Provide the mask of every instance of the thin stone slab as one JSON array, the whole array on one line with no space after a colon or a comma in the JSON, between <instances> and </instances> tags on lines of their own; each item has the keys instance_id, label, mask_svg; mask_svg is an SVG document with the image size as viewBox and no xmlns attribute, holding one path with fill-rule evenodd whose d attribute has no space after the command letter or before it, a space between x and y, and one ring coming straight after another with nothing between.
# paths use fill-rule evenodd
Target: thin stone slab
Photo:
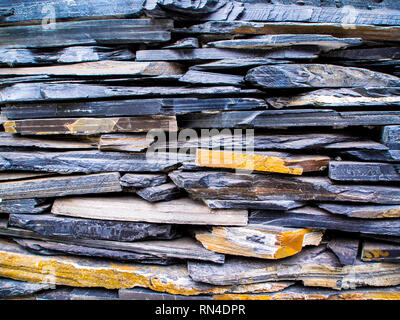
<instances>
[{"instance_id":1,"label":"thin stone slab","mask_svg":"<svg viewBox=\"0 0 400 320\"><path fill-rule=\"evenodd\" d=\"M218 113L185 114L180 116L181 127L186 128L275 128L298 127L319 127L342 126L374 126L395 125L400 124L400 111L360 111L344 112L328 109L297 109L295 110L277 110L255 111L234 111Z\"/></svg>"},{"instance_id":2,"label":"thin stone slab","mask_svg":"<svg viewBox=\"0 0 400 320\"><path fill-rule=\"evenodd\" d=\"M121 177L120 181L122 186L126 187L143 188L154 187L159 186L166 183L168 178L167 175L163 174L126 174Z\"/></svg>"},{"instance_id":3,"label":"thin stone slab","mask_svg":"<svg viewBox=\"0 0 400 320\"><path fill-rule=\"evenodd\" d=\"M94 248L66 243L36 240L18 239L13 239L13 241L30 252L40 255L51 256L68 255L99 258L110 259L118 261L131 262L135 262L145 264L154 264L167 265L175 262L170 259L163 259L150 255L117 250L110 250L102 248Z\"/></svg>"},{"instance_id":4,"label":"thin stone slab","mask_svg":"<svg viewBox=\"0 0 400 320\"><path fill-rule=\"evenodd\" d=\"M381 139L382 143L386 145L391 149L400 150L400 126L387 126L383 128L382 133Z\"/></svg>"},{"instance_id":5,"label":"thin stone slab","mask_svg":"<svg viewBox=\"0 0 400 320\"><path fill-rule=\"evenodd\" d=\"M191 66L188 70L195 70L204 71L215 70L219 70L224 71L222 70L241 69L251 69L249 68L263 65L278 64L290 63L290 61L280 60L267 59L263 58L244 58L242 59L223 59L212 62Z\"/></svg>"},{"instance_id":6,"label":"thin stone slab","mask_svg":"<svg viewBox=\"0 0 400 320\"><path fill-rule=\"evenodd\" d=\"M208 72L192 70L190 70L182 76L179 80L181 82L198 85L234 85L238 86L242 85L244 80L243 76L225 74L221 74L212 72Z\"/></svg>"},{"instance_id":7,"label":"thin stone slab","mask_svg":"<svg viewBox=\"0 0 400 320\"><path fill-rule=\"evenodd\" d=\"M158 300L156 301L165 300L213 300L212 296L193 296L175 295L153 291L148 289L138 288L133 289L121 289L118 291L118 295L121 300Z\"/></svg>"},{"instance_id":8,"label":"thin stone slab","mask_svg":"<svg viewBox=\"0 0 400 320\"><path fill-rule=\"evenodd\" d=\"M111 262L108 260L58 256L41 256L30 253L16 244L1 240L0 258L0 276L25 281L37 283L47 279L56 285L64 285L76 287L100 287L108 289L125 289L137 287L148 288L155 291L173 294L189 295L220 294L228 292L239 293L274 291L289 286L285 284L277 286L268 282L254 285L224 286L216 286L193 281L189 276L186 265L159 266L128 263Z\"/></svg>"},{"instance_id":9,"label":"thin stone slab","mask_svg":"<svg viewBox=\"0 0 400 320\"><path fill-rule=\"evenodd\" d=\"M389 218L400 218L400 205L361 205L349 204L327 203L317 203L316 205L320 208L325 210L333 214L343 215L347 216L351 218L374 219Z\"/></svg>"},{"instance_id":10,"label":"thin stone slab","mask_svg":"<svg viewBox=\"0 0 400 320\"><path fill-rule=\"evenodd\" d=\"M361 258L363 261L370 262L391 262L398 263L400 260L400 245L385 243L386 242L370 241L364 241L362 245Z\"/></svg>"},{"instance_id":11,"label":"thin stone slab","mask_svg":"<svg viewBox=\"0 0 400 320\"><path fill-rule=\"evenodd\" d=\"M337 2L335 3L331 1L327 4L315 1L299 4L298 2L292 1L287 2L279 1L272 4L259 3L250 1L251 2L245 2L243 15L237 20L247 21L292 22L290 21L313 23L338 23L351 28L355 25L371 24L372 25L398 25L400 17L397 10L390 10L384 5L380 5L375 2L371 4L370 2L356 3L353 1ZM391 3L394 8L399 9L397 4Z\"/></svg>"},{"instance_id":12,"label":"thin stone slab","mask_svg":"<svg viewBox=\"0 0 400 320\"><path fill-rule=\"evenodd\" d=\"M61 64L108 60L121 61L135 60L135 53L126 48L117 48L94 46L75 46L61 49L57 48L51 52L47 51L31 49L0 49L0 65L13 67L18 66L37 65L37 66L55 63Z\"/></svg>"},{"instance_id":13,"label":"thin stone slab","mask_svg":"<svg viewBox=\"0 0 400 320\"><path fill-rule=\"evenodd\" d=\"M5 16L3 22L14 22L41 21L44 15L51 13L53 9L57 14L57 19L90 18L98 18L115 16L118 17L124 16L131 17L140 15L144 2L143 0L120 0L114 1L112 6L108 1L102 1L74 0L74 4L67 4L54 0L45 0L35 1L35 6L32 6L32 2L24 0L16 2L8 0L2 2L0 8L0 12L4 10L11 10L12 12Z\"/></svg>"},{"instance_id":14,"label":"thin stone slab","mask_svg":"<svg viewBox=\"0 0 400 320\"><path fill-rule=\"evenodd\" d=\"M284 108L301 107L314 107L318 108L325 107L339 108L356 107L385 107L400 106L400 91L396 88L387 88L383 89L377 88L341 88L337 89L321 89L292 96L284 97L274 97L266 99L268 105L278 109Z\"/></svg>"},{"instance_id":15,"label":"thin stone slab","mask_svg":"<svg viewBox=\"0 0 400 320\"><path fill-rule=\"evenodd\" d=\"M13 133L19 133L23 135L48 135L61 134L86 135L102 133L137 132L146 132L152 129L158 129L170 131L176 131L178 130L175 116L159 115L151 115L147 116L128 117L114 118L73 118L33 119L6 121L3 125L6 132Z\"/></svg>"},{"instance_id":16,"label":"thin stone slab","mask_svg":"<svg viewBox=\"0 0 400 320\"><path fill-rule=\"evenodd\" d=\"M181 191L175 184L171 183L165 183L167 184L162 184L158 186L153 186L144 188L137 191L136 194L147 201L152 202L164 201L168 201L179 198L183 195Z\"/></svg>"},{"instance_id":17,"label":"thin stone slab","mask_svg":"<svg viewBox=\"0 0 400 320\"><path fill-rule=\"evenodd\" d=\"M284 213L280 213L268 211L253 211L249 218L249 223L258 223L270 226L280 226L296 228L310 228L335 230L347 232L371 234L399 236L400 234L399 228L400 224L396 219L384 219L372 220L342 217L338 215L334 215L312 208L304 207L302 208L294 209Z\"/></svg>"},{"instance_id":18,"label":"thin stone slab","mask_svg":"<svg viewBox=\"0 0 400 320\"><path fill-rule=\"evenodd\" d=\"M141 153L111 152L91 151L70 151L66 152L0 152L0 158L4 162L0 165L0 169L5 170L20 170L48 172L71 173L85 173L118 171L125 172L151 172L168 171L178 167L181 162L189 159L189 156L180 158L178 157L171 157L159 155L153 157L151 154Z\"/></svg>"},{"instance_id":19,"label":"thin stone slab","mask_svg":"<svg viewBox=\"0 0 400 320\"><path fill-rule=\"evenodd\" d=\"M269 261L258 259L254 259L234 257L228 258L223 265L217 265L209 263L188 261L188 267L189 275L196 281L219 285L248 284L269 281L294 280L303 282L304 286L332 288L337 290L350 289L354 289L358 287L370 287L395 286L399 284L399 265L394 263L364 263L358 260L354 266L350 265L342 267L334 254L323 247L323 246L312 248L308 248L293 256L276 261Z\"/></svg>"},{"instance_id":20,"label":"thin stone slab","mask_svg":"<svg viewBox=\"0 0 400 320\"><path fill-rule=\"evenodd\" d=\"M245 80L254 85L267 89L283 88L287 89L292 88L341 88L364 87L371 88L378 87L396 87L400 86L400 78L382 73L371 71L367 69L350 67L345 67L327 64L286 64L284 65L267 65L254 68L247 73Z\"/></svg>"},{"instance_id":21,"label":"thin stone slab","mask_svg":"<svg viewBox=\"0 0 400 320\"><path fill-rule=\"evenodd\" d=\"M184 38L179 40L172 44L164 47L164 49L195 49L200 47L199 44L198 39L193 37L187 37L189 38Z\"/></svg>"},{"instance_id":22,"label":"thin stone slab","mask_svg":"<svg viewBox=\"0 0 400 320\"><path fill-rule=\"evenodd\" d=\"M142 97L191 97L211 97L247 95L252 94L254 95L261 94L261 91L254 89L243 89L232 86L204 87L176 87L178 86L164 87L155 86L149 87L134 87L70 83L55 83L44 82L40 83L20 83L0 89L0 103L47 101L72 100L82 99L85 100L89 99Z\"/></svg>"},{"instance_id":23,"label":"thin stone slab","mask_svg":"<svg viewBox=\"0 0 400 320\"><path fill-rule=\"evenodd\" d=\"M389 181L400 181L400 166L393 164L385 163L363 162L341 161L331 161L329 164L329 178L336 181L370 181L374 182Z\"/></svg>"},{"instance_id":24,"label":"thin stone slab","mask_svg":"<svg viewBox=\"0 0 400 320\"><path fill-rule=\"evenodd\" d=\"M106 300L119 300L118 290L110 290L99 288L84 288L62 287L58 287L58 288L35 295L34 298L36 300L45 301L52 300L99 300L103 301Z\"/></svg>"},{"instance_id":25,"label":"thin stone slab","mask_svg":"<svg viewBox=\"0 0 400 320\"><path fill-rule=\"evenodd\" d=\"M215 295L214 300L303 300L341 300L339 301L348 300L400 300L400 286L390 287L373 287L356 289L342 290L340 291L332 289L320 288L311 288L298 285L299 286L294 286L275 293L242 294L231 294Z\"/></svg>"},{"instance_id":26,"label":"thin stone slab","mask_svg":"<svg viewBox=\"0 0 400 320\"><path fill-rule=\"evenodd\" d=\"M151 144L155 142L155 138L144 134L102 134L99 139L98 146L99 150L104 151L112 151L135 152L142 152L148 149Z\"/></svg>"},{"instance_id":27,"label":"thin stone slab","mask_svg":"<svg viewBox=\"0 0 400 320\"><path fill-rule=\"evenodd\" d=\"M120 116L132 116L162 114L177 114L189 112L193 112L215 110L239 110L266 109L267 106L264 100L253 98L216 98L212 99L186 98L166 98L164 99L145 99L105 101L70 102L50 103L9 104L2 108L2 114L6 116L8 120L50 118L86 117L103 116L111 117Z\"/></svg>"},{"instance_id":28,"label":"thin stone slab","mask_svg":"<svg viewBox=\"0 0 400 320\"><path fill-rule=\"evenodd\" d=\"M57 22L56 28L45 28L41 25L26 25L6 27L2 27L0 31L0 37L1 43L0 48L4 49L21 48L47 48L64 46L87 45L107 45L139 43L157 43L169 41L171 37L169 30L173 29L173 23L171 20L131 19L111 19L107 20L98 20Z\"/></svg>"},{"instance_id":29,"label":"thin stone slab","mask_svg":"<svg viewBox=\"0 0 400 320\"><path fill-rule=\"evenodd\" d=\"M49 289L53 286L48 283L32 283L3 278L0 278L0 299L4 299L12 297L21 296L32 294L40 291Z\"/></svg>"},{"instance_id":30,"label":"thin stone slab","mask_svg":"<svg viewBox=\"0 0 400 320\"><path fill-rule=\"evenodd\" d=\"M124 197L81 197L59 198L55 200L51 211L53 214L74 217L120 221L145 222L156 223L205 225L221 225L242 226L247 224L247 210L213 210L202 204L194 201L188 198L184 198L165 202L151 203L138 197L126 196ZM134 206L135 211L131 211Z\"/></svg>"},{"instance_id":31,"label":"thin stone slab","mask_svg":"<svg viewBox=\"0 0 400 320\"><path fill-rule=\"evenodd\" d=\"M178 187L183 188L195 199L246 200L278 200L311 201L335 201L358 202L384 204L400 204L400 188L395 187L360 185L349 185L333 184L328 178L322 177L299 177L287 176L283 177L275 175L255 174L244 174L225 172L215 172L211 171L195 172L173 171L168 175Z\"/></svg>"},{"instance_id":32,"label":"thin stone slab","mask_svg":"<svg viewBox=\"0 0 400 320\"><path fill-rule=\"evenodd\" d=\"M34 214L42 213L51 207L52 203L46 203L44 199L18 199L16 200L2 200L0 203L0 213L4 213L13 214L15 213Z\"/></svg>"},{"instance_id":33,"label":"thin stone slab","mask_svg":"<svg viewBox=\"0 0 400 320\"><path fill-rule=\"evenodd\" d=\"M173 148L194 148L240 150L301 150L305 149L310 150L320 149L333 150L349 149L360 150L386 150L389 148L384 145L375 141L370 140L352 135L336 133L325 134L321 133L289 134L276 134L272 135L255 133L251 139L242 134L226 134L220 131L219 133L201 137L194 139L179 139L176 141L169 141L164 147Z\"/></svg>"},{"instance_id":34,"label":"thin stone slab","mask_svg":"<svg viewBox=\"0 0 400 320\"><path fill-rule=\"evenodd\" d=\"M318 57L319 49L314 46L304 46L302 47L278 49L270 52L263 50L234 51L225 49L211 48L187 49L173 49L151 50L140 50L136 51L136 61L195 61L208 60L231 59L265 58L274 59L313 59Z\"/></svg>"},{"instance_id":35,"label":"thin stone slab","mask_svg":"<svg viewBox=\"0 0 400 320\"><path fill-rule=\"evenodd\" d=\"M350 150L346 151L342 151L341 154L342 157L363 161L367 161L392 162L400 162L400 150L387 150L383 151L373 150Z\"/></svg>"},{"instance_id":36,"label":"thin stone slab","mask_svg":"<svg viewBox=\"0 0 400 320\"><path fill-rule=\"evenodd\" d=\"M116 221L78 218L57 216L50 214L33 215L31 214L10 214L8 222L9 226L30 230L41 235L51 237L59 237L73 239L81 239L104 240L126 242L161 239L162 240L171 240L181 235L175 226L166 224L142 223L136 222Z\"/></svg>"},{"instance_id":37,"label":"thin stone slab","mask_svg":"<svg viewBox=\"0 0 400 320\"><path fill-rule=\"evenodd\" d=\"M264 259L281 259L299 253L303 247L311 245L317 246L321 243L323 232L317 230L307 229L300 229L277 227L266 227L256 224L250 224L245 227L212 227L212 229L199 229L194 231L196 239L201 242L203 246L209 250L230 255L252 257Z\"/></svg>"},{"instance_id":38,"label":"thin stone slab","mask_svg":"<svg viewBox=\"0 0 400 320\"><path fill-rule=\"evenodd\" d=\"M361 45L363 41L361 38L338 38L328 35L309 34L299 35L293 35L289 34L287 35L281 34L283 35L273 35L257 36L246 39L224 40L206 43L208 47L212 47L226 49L267 49L278 48L302 45L314 45L320 47L323 51L327 51L354 46Z\"/></svg>"},{"instance_id":39,"label":"thin stone slab","mask_svg":"<svg viewBox=\"0 0 400 320\"><path fill-rule=\"evenodd\" d=\"M243 153L223 151L215 151L211 150L197 149L196 156L196 165L205 167L238 169L254 171L269 172L274 172L295 175L301 175L306 172L324 171L328 166L330 158L325 156L294 156L289 154L269 152L267 153Z\"/></svg>"},{"instance_id":40,"label":"thin stone slab","mask_svg":"<svg viewBox=\"0 0 400 320\"><path fill-rule=\"evenodd\" d=\"M88 77L104 77L119 76L132 77L155 76L183 75L184 72L182 67L177 64L166 62L152 62L148 63L144 62L128 61L110 61L102 61L78 63L59 66L58 65L37 67L4 68L0 68L0 76L20 76L43 75L55 76Z\"/></svg>"},{"instance_id":41,"label":"thin stone slab","mask_svg":"<svg viewBox=\"0 0 400 320\"><path fill-rule=\"evenodd\" d=\"M31 239L43 242L56 242L66 246L64 248L65 253L73 253L72 250L76 250L78 256L80 251L84 255L92 253L101 255L102 251L90 251L96 249L104 249L108 252L103 252L112 258L112 253L107 251L121 251L119 255L124 254L129 258L136 259L142 259L147 263L153 261L158 264L171 264L179 262L178 260L189 259L207 261L211 261L215 263L224 263L224 255L207 250L198 242L192 238L188 237L182 238L180 232L174 226L138 223L125 223L118 222L114 223L115 228L114 233L120 235L120 240L113 240L114 234L110 234L113 230L102 229L110 236L105 240L103 235L99 235L101 239L88 239L88 235L84 234L79 238L67 232L45 232L38 226L29 229L36 231L31 231L10 227L12 223L18 226L26 227L25 220L13 217L9 219L9 223L0 220L0 235L14 238ZM63 251L57 249L57 245L53 244L49 245L38 243L38 250L43 250L43 254L47 254L51 255L53 251ZM108 221L100 221L99 223L104 226L111 223ZM79 222L79 219L75 219L75 223L89 224L84 221ZM134 252L137 256L131 255L131 256L125 254ZM130 241L124 233L131 236ZM96 227L95 221L91 226ZM65 225L65 220L60 223ZM137 231L136 236L133 230ZM127 228L131 224L131 229ZM27 246L32 246L28 242ZM72 246L69 251L68 246ZM51 218L47 217L49 222Z\"/></svg>"},{"instance_id":42,"label":"thin stone slab","mask_svg":"<svg viewBox=\"0 0 400 320\"><path fill-rule=\"evenodd\" d=\"M0 198L8 200L11 199L24 199L37 198L60 197L69 195L102 193L117 192L121 192L122 188L119 181L120 175L117 171L113 173L103 173L88 175L62 176L24 180L0 183Z\"/></svg>"},{"instance_id":43,"label":"thin stone slab","mask_svg":"<svg viewBox=\"0 0 400 320\"><path fill-rule=\"evenodd\" d=\"M337 257L342 265L354 265L358 254L359 243L359 239L355 239L343 237L338 237L328 242L327 246Z\"/></svg>"},{"instance_id":44,"label":"thin stone slab","mask_svg":"<svg viewBox=\"0 0 400 320\"><path fill-rule=\"evenodd\" d=\"M5 132L0 132L0 147L8 147L20 149L26 148L45 149L61 149L65 150L72 149L96 149L97 145L97 142L95 138L89 139L67 139L63 138L62 141L58 136L57 139L52 139L48 137L25 137Z\"/></svg>"},{"instance_id":45,"label":"thin stone slab","mask_svg":"<svg viewBox=\"0 0 400 320\"><path fill-rule=\"evenodd\" d=\"M209 207L213 209L238 209L273 210L279 210L284 211L304 206L305 205L303 202L286 200L264 200L260 201L256 200L230 200L208 199L203 199L203 202Z\"/></svg>"},{"instance_id":46,"label":"thin stone slab","mask_svg":"<svg viewBox=\"0 0 400 320\"><path fill-rule=\"evenodd\" d=\"M1 182L6 181L10 181L21 180L31 178L41 177L50 175L50 173L30 172L17 171L15 172L0 172L0 180Z\"/></svg>"},{"instance_id":47,"label":"thin stone slab","mask_svg":"<svg viewBox=\"0 0 400 320\"><path fill-rule=\"evenodd\" d=\"M335 37L346 38L362 38L363 40L394 41L398 41L400 34L400 28L397 26L380 26L356 24L346 25L348 24L332 23L301 23L292 22L278 23L239 21L211 21L196 25L181 29L176 29L175 32L179 32L186 35L205 34L252 35L289 34L310 34L331 35Z\"/></svg>"},{"instance_id":48,"label":"thin stone slab","mask_svg":"<svg viewBox=\"0 0 400 320\"><path fill-rule=\"evenodd\" d=\"M399 47L387 47L383 47L371 48L352 48L344 50L338 50L330 52L323 56L330 59L347 60L377 60L400 59L400 52Z\"/></svg>"}]
</instances>

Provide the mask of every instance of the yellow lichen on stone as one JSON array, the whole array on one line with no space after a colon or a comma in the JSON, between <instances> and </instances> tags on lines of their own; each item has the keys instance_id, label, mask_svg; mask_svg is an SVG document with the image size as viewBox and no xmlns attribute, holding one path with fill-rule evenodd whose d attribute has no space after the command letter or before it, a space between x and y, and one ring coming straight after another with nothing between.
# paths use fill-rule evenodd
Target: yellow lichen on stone
<instances>
[{"instance_id":1,"label":"yellow lichen on stone","mask_svg":"<svg viewBox=\"0 0 400 320\"><path fill-rule=\"evenodd\" d=\"M115 126L118 122L119 118L81 118L71 123L65 125L68 130L71 134L85 133L86 134L103 133L112 132Z\"/></svg>"},{"instance_id":2,"label":"yellow lichen on stone","mask_svg":"<svg viewBox=\"0 0 400 320\"><path fill-rule=\"evenodd\" d=\"M254 154L244 154L231 152L207 150L197 149L196 158L196 166L215 167L237 169L261 171L300 175L303 173L303 169L298 167L287 167L287 159L273 156L269 156Z\"/></svg>"},{"instance_id":3,"label":"yellow lichen on stone","mask_svg":"<svg viewBox=\"0 0 400 320\"><path fill-rule=\"evenodd\" d=\"M3 124L5 132L12 133L17 133L16 126L16 125L15 121L7 121Z\"/></svg>"}]
</instances>

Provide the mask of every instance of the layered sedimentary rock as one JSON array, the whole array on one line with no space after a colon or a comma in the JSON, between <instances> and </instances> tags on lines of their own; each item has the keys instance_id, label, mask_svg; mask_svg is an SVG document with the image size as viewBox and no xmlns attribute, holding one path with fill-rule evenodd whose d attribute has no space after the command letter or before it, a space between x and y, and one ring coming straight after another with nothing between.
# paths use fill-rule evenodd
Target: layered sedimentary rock
<instances>
[{"instance_id":1,"label":"layered sedimentary rock","mask_svg":"<svg viewBox=\"0 0 400 320\"><path fill-rule=\"evenodd\" d=\"M319 245L322 237L323 233L312 229L295 229L276 227L271 227L255 224L250 224L245 227L214 227L210 230L195 230L195 238L200 241L205 248L217 252L238 256L243 256L267 259L279 259L296 254L301 251L303 246L312 245Z\"/></svg>"},{"instance_id":2,"label":"layered sedimentary rock","mask_svg":"<svg viewBox=\"0 0 400 320\"><path fill-rule=\"evenodd\" d=\"M400 3L395 0L374 1L222 0L95 0L55 1L3 0L0 6L0 234L0 298L10 300L330 300L399 300L400 212L400 138Z\"/></svg>"},{"instance_id":3,"label":"layered sedimentary rock","mask_svg":"<svg viewBox=\"0 0 400 320\"><path fill-rule=\"evenodd\" d=\"M186 198L173 200L165 202L151 203L137 197L126 196L122 197L91 197L85 198L83 197L56 199L52 208L52 214L93 219L126 221L135 221L157 223L188 224L223 225L237 225L239 226L247 224L247 210L217 210L210 209L202 204ZM133 206L136 211L132 211Z\"/></svg>"},{"instance_id":4,"label":"layered sedimentary rock","mask_svg":"<svg viewBox=\"0 0 400 320\"><path fill-rule=\"evenodd\" d=\"M224 172L216 172L210 171L194 172L174 171L168 175L178 186L185 189L195 198L201 198L231 200L237 199L252 200L297 200L302 201L306 200L329 201L368 202L383 204L400 204L400 189L397 187L381 186L359 185L348 185L334 184L328 179L320 177L291 177L269 176L261 174L244 174Z\"/></svg>"},{"instance_id":5,"label":"layered sedimentary rock","mask_svg":"<svg viewBox=\"0 0 400 320\"><path fill-rule=\"evenodd\" d=\"M113 173L103 173L79 176L61 176L45 178L31 179L0 183L0 197L3 199L26 199L38 197L58 197L70 195L116 192L122 191L122 189L119 181L120 175L117 171Z\"/></svg>"}]
</instances>

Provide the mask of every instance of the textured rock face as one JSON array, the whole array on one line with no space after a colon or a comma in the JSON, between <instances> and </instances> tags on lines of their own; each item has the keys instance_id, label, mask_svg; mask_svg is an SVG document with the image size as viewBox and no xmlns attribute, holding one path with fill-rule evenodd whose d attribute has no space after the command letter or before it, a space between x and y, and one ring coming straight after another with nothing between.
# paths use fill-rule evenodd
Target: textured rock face
<instances>
[{"instance_id":1,"label":"textured rock face","mask_svg":"<svg viewBox=\"0 0 400 320\"><path fill-rule=\"evenodd\" d=\"M90 0L1 0L0 13L0 299L19 300L225 300L400 300L400 137L400 2L396 0Z\"/></svg>"}]
</instances>

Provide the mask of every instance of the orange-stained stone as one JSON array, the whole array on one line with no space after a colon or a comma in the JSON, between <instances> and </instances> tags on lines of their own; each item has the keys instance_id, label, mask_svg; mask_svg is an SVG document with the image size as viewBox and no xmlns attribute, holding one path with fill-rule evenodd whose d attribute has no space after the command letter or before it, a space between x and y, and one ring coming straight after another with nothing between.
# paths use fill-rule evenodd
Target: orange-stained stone
<instances>
[{"instance_id":1,"label":"orange-stained stone","mask_svg":"<svg viewBox=\"0 0 400 320\"><path fill-rule=\"evenodd\" d=\"M232 152L207 150L197 149L196 158L196 165L207 167L228 168L235 169L282 173L296 175L300 175L304 172L316 171L320 171L325 169L329 163L329 157L321 156L306 156L287 158L283 156L276 155L244 153L246 154Z\"/></svg>"}]
</instances>

